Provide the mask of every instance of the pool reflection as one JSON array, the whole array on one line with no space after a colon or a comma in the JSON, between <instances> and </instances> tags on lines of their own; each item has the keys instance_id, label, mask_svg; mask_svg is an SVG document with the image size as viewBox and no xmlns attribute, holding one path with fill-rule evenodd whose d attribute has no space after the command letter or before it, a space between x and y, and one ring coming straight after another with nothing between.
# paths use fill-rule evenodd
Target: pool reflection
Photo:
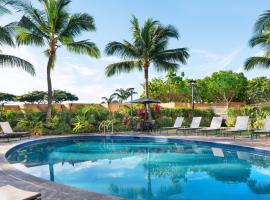
<instances>
[{"instance_id":1,"label":"pool reflection","mask_svg":"<svg viewBox=\"0 0 270 200\"><path fill-rule=\"evenodd\" d=\"M129 199L155 199L159 200L164 199L216 199L217 194L224 193L224 196L219 196L219 199L227 199L236 198L241 196L247 199L267 199L270 192L270 158L239 151L232 151L193 144L169 143L156 142L134 141L129 140L121 141L110 139L101 139L103 140L83 141L76 140L60 142L53 142L38 144L23 148L9 155L8 160L17 167L27 172L56 182L74 186L97 192L114 195ZM39 173L43 169L46 173Z\"/></svg>"}]
</instances>

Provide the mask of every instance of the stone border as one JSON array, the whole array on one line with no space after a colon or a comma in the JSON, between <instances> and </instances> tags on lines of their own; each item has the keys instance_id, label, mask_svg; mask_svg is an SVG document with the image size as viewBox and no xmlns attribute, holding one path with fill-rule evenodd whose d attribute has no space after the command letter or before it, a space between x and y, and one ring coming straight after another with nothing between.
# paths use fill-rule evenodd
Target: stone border
<instances>
[{"instance_id":1,"label":"stone border","mask_svg":"<svg viewBox=\"0 0 270 200\"><path fill-rule=\"evenodd\" d=\"M58 200L63 199L86 200L96 199L103 200L116 200L121 198L86 191L82 189L77 188L56 183L43 179L36 177L18 170L10 164L8 162L6 159L6 155L19 148L29 145L42 142L42 141L53 140L73 139L80 138L78 139L86 138L84 139L93 138L105 138L128 139L136 139L150 141L155 141L170 142L181 143L186 142L199 145L203 145L220 148L236 151L245 151L249 153L257 154L266 156L270 156L270 151L260 148L248 146L239 145L235 144L228 144L217 141L207 141L195 139L189 139L174 137L165 137L159 136L139 135L135 136L131 135L102 135L95 134L91 135L80 135L76 136L72 135L60 136L44 137L23 141L18 142L10 144L5 144L0 150L0 181L2 175L6 180L7 184L11 183L16 187L23 189L32 191L41 192L43 200L52 199Z\"/></svg>"}]
</instances>

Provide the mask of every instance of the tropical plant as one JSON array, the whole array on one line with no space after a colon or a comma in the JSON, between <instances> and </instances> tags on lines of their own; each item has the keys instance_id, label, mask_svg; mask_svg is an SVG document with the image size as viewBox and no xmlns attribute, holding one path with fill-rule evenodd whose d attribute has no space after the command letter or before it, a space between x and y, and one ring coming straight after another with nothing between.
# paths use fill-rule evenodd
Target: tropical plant
<instances>
[{"instance_id":1,"label":"tropical plant","mask_svg":"<svg viewBox=\"0 0 270 200\"><path fill-rule=\"evenodd\" d=\"M254 56L247 59L243 67L247 70L251 70L255 68L255 67L259 67L269 69L270 67L270 42L269 44L270 38L270 10L266 10L263 14L261 14L259 18L256 22L254 28L254 34L252 38L250 39L249 44L252 48L257 46L262 48L263 50L263 55L261 56Z\"/></svg>"},{"instance_id":2,"label":"tropical plant","mask_svg":"<svg viewBox=\"0 0 270 200\"><path fill-rule=\"evenodd\" d=\"M134 92L134 88L128 88L126 89L121 88L117 89L113 95L118 99L119 103L123 103L125 101L132 95L136 94L138 93Z\"/></svg>"},{"instance_id":3,"label":"tropical plant","mask_svg":"<svg viewBox=\"0 0 270 200\"><path fill-rule=\"evenodd\" d=\"M0 103L3 108L4 104L6 104L6 103L14 101L16 96L12 94L4 93L0 93Z\"/></svg>"},{"instance_id":4,"label":"tropical plant","mask_svg":"<svg viewBox=\"0 0 270 200\"><path fill-rule=\"evenodd\" d=\"M140 71L144 70L145 86L145 97L149 97L148 87L149 69L152 63L157 71L166 71L171 70L176 71L179 66L178 62L185 64L189 56L188 52L186 48L168 49L168 43L170 38L174 38L179 39L179 35L177 30L171 25L167 26L162 25L159 21L157 21L150 19L147 20L142 28L140 27L138 19L134 15L131 21L133 34L132 43L125 40L121 43L122 42L111 42L107 45L105 51L108 56L114 55L119 56L125 61L108 65L105 72L108 77L124 72L130 72L136 69ZM148 108L149 119L151 116L150 109Z\"/></svg>"},{"instance_id":5,"label":"tropical plant","mask_svg":"<svg viewBox=\"0 0 270 200\"><path fill-rule=\"evenodd\" d=\"M32 64L27 61L24 60L15 56L3 54L1 50L0 57L0 67L4 68L9 67L16 67L20 68L29 73L32 75L35 75L35 70ZM15 44L13 40L14 32L16 27L16 23L14 22L8 24L4 26L0 26L0 44L1 46L6 45L11 47L15 47ZM9 3L9 1L5 0L0 0L0 16L11 13L9 9L7 7Z\"/></svg>"},{"instance_id":6,"label":"tropical plant","mask_svg":"<svg viewBox=\"0 0 270 200\"><path fill-rule=\"evenodd\" d=\"M46 121L47 124L51 117L53 96L52 91L51 70L53 70L55 65L57 50L64 46L70 52L78 54L85 54L92 57L99 58L100 53L96 45L88 40L75 41L75 38L85 32L95 31L95 25L93 17L85 13L80 13L70 14L68 8L68 7L72 0L39 0L40 6L42 9L35 8L29 1L17 0L9 0L10 3L16 8L24 12L24 14L19 23L19 27L17 31L17 41L18 45L25 45L46 46L47 48L44 53L48 57L47 70L48 100L48 107Z\"/></svg>"},{"instance_id":7,"label":"tropical plant","mask_svg":"<svg viewBox=\"0 0 270 200\"><path fill-rule=\"evenodd\" d=\"M247 102L251 104L259 103L262 102L266 102L270 100L270 79L269 79L266 77L257 77L248 81L247 96L248 97Z\"/></svg>"},{"instance_id":8,"label":"tropical plant","mask_svg":"<svg viewBox=\"0 0 270 200\"><path fill-rule=\"evenodd\" d=\"M182 76L183 75L179 76L174 72L172 71L168 71L168 72L165 79L159 78L154 78L149 81L149 97L151 98L158 99L162 102L190 102L191 100L191 90L190 86L189 81Z\"/></svg>"},{"instance_id":9,"label":"tropical plant","mask_svg":"<svg viewBox=\"0 0 270 200\"><path fill-rule=\"evenodd\" d=\"M108 97L102 97L102 102L100 103L105 104L118 103L118 102L115 98L115 94L113 94Z\"/></svg>"}]
</instances>

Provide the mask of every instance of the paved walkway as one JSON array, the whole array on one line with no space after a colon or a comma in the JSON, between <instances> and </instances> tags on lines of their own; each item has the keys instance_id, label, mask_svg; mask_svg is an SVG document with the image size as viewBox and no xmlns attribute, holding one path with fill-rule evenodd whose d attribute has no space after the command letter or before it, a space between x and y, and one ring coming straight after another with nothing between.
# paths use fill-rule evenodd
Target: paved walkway
<instances>
[{"instance_id":1,"label":"paved walkway","mask_svg":"<svg viewBox=\"0 0 270 200\"><path fill-rule=\"evenodd\" d=\"M19 188L31 191L40 192L42 193L42 200L61 200L65 199L76 200L115 200L119 198L117 198L89 192L79 189L63 185L53 183L49 181L41 179L19 171L9 164L7 162L4 157L7 150L20 143L28 141L27 139L23 141L6 143L0 142L0 186L3 186L9 184ZM168 135L166 136L152 136L150 137L168 138L183 139L190 140L203 141L214 142L223 144L238 145L255 148L266 150L270 150L270 138L263 138L252 140L249 138L236 138L236 140L231 138L217 137L193 136L184 136ZM136 134L136 136L150 136L145 134ZM36 139L47 138L45 137L40 137Z\"/></svg>"}]
</instances>

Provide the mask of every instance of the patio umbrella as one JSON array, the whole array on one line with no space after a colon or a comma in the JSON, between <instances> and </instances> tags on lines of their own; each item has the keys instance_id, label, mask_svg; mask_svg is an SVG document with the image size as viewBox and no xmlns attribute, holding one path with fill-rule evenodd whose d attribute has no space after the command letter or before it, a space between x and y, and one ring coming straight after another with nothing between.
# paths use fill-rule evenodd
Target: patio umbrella
<instances>
[{"instance_id":1,"label":"patio umbrella","mask_svg":"<svg viewBox=\"0 0 270 200\"><path fill-rule=\"evenodd\" d=\"M130 103L139 103L144 104L145 108L147 104L156 103L160 103L160 100L153 99L144 97L136 100L134 100ZM148 116L149 114L148 118L151 119L152 119L150 112L148 112ZM145 115L145 121L147 117Z\"/></svg>"},{"instance_id":2,"label":"patio umbrella","mask_svg":"<svg viewBox=\"0 0 270 200\"><path fill-rule=\"evenodd\" d=\"M156 103L160 103L160 101L158 100L153 99L144 97L136 100L133 100L132 103L138 103L147 104Z\"/></svg>"}]
</instances>

